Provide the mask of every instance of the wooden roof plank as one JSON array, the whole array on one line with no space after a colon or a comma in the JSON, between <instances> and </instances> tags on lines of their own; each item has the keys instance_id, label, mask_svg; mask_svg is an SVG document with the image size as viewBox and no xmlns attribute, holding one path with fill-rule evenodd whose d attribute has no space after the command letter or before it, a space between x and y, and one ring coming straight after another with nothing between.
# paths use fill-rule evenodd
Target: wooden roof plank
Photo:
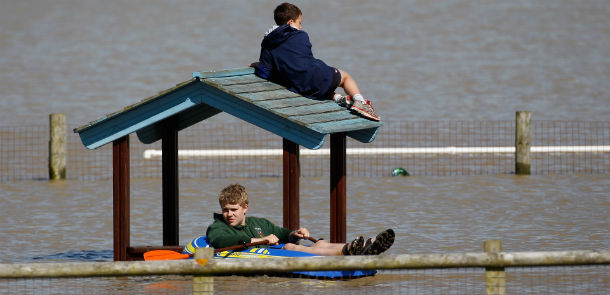
<instances>
[{"instance_id":1,"label":"wooden roof plank","mask_svg":"<svg viewBox=\"0 0 610 295\"><path fill-rule=\"evenodd\" d=\"M259 107L241 99L240 98L215 87L209 84L202 84L205 95L202 98L203 102L211 106L222 110L232 115L259 127L310 149L318 149L323 145L326 134L319 133L315 130L308 128L299 122L290 119L271 112L269 110Z\"/></svg>"},{"instance_id":2,"label":"wooden roof plank","mask_svg":"<svg viewBox=\"0 0 610 295\"><path fill-rule=\"evenodd\" d=\"M197 77L201 79L215 78L224 77L239 76L253 74L254 72L254 68L248 67L249 68L234 69L218 70L210 71L194 72L193 74L193 78Z\"/></svg>"},{"instance_id":3,"label":"wooden roof plank","mask_svg":"<svg viewBox=\"0 0 610 295\"><path fill-rule=\"evenodd\" d=\"M304 115L290 116L292 120L298 121L308 125L317 123L332 122L343 120L352 119L353 115L348 111L344 109L338 111L319 113L312 113Z\"/></svg>"},{"instance_id":4,"label":"wooden roof plank","mask_svg":"<svg viewBox=\"0 0 610 295\"><path fill-rule=\"evenodd\" d=\"M309 127L320 132L326 133L328 134L332 133L345 132L349 132L360 129L365 129L376 128L380 127L383 123L371 121L367 119L361 118L352 118L349 119L337 121L319 122L310 124Z\"/></svg>"},{"instance_id":5,"label":"wooden roof plank","mask_svg":"<svg viewBox=\"0 0 610 295\"><path fill-rule=\"evenodd\" d=\"M346 109L339 106L335 102L326 101L321 103L296 106L292 105L284 107L273 107L272 110L278 113L289 116L305 116L305 115L322 113L342 111L347 111Z\"/></svg>"},{"instance_id":6,"label":"wooden roof plank","mask_svg":"<svg viewBox=\"0 0 610 295\"><path fill-rule=\"evenodd\" d=\"M266 108L270 109L286 108L290 108L302 106L312 106L312 100L307 98L301 97L294 97L292 98L287 98L270 100L256 101L252 102L256 105ZM318 102L313 104L319 104Z\"/></svg>"},{"instance_id":7,"label":"wooden roof plank","mask_svg":"<svg viewBox=\"0 0 610 295\"><path fill-rule=\"evenodd\" d=\"M263 82L243 84L239 84L224 86L222 88L227 91L237 94L249 92L257 92L277 90L281 89L285 89L283 86L267 81Z\"/></svg>"},{"instance_id":8,"label":"wooden roof plank","mask_svg":"<svg viewBox=\"0 0 610 295\"><path fill-rule=\"evenodd\" d=\"M286 89L277 89L275 90L258 92L246 93L240 93L239 96L246 98L253 101L270 100L282 98L297 98L309 101L311 100L301 96L298 94L290 91Z\"/></svg>"},{"instance_id":9,"label":"wooden roof plank","mask_svg":"<svg viewBox=\"0 0 610 295\"><path fill-rule=\"evenodd\" d=\"M222 86L227 86L231 85L242 84L257 83L266 82L267 80L261 78L253 74L248 74L248 75L213 78L206 79L206 81L209 81L215 84Z\"/></svg>"}]
</instances>

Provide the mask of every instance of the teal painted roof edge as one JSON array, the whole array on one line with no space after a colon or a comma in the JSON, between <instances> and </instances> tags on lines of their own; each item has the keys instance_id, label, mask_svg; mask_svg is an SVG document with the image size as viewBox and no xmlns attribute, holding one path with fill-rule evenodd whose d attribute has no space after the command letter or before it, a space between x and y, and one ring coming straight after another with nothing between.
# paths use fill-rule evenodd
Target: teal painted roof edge
<instances>
[{"instance_id":1,"label":"teal painted roof edge","mask_svg":"<svg viewBox=\"0 0 610 295\"><path fill-rule=\"evenodd\" d=\"M200 103L201 99L197 84L193 83L186 83L170 92L164 92L159 96L152 99L146 99L139 103L130 106L119 112L114 113L102 119L89 124L75 130L80 136L81 140L86 147L90 149L94 149L151 125L164 119L183 112ZM181 99L176 99L176 97L181 97Z\"/></svg>"},{"instance_id":2,"label":"teal painted roof edge","mask_svg":"<svg viewBox=\"0 0 610 295\"><path fill-rule=\"evenodd\" d=\"M143 99L136 103L127 106L118 111L113 112L106 115L96 120L90 122L79 127L73 129L73 133L80 133L85 130L103 122L111 119L125 112L151 102L164 95L171 92L181 88L185 87L189 84L198 82L198 79L195 78L191 79L175 85L175 86L167 89L160 92L156 95Z\"/></svg>"}]
</instances>

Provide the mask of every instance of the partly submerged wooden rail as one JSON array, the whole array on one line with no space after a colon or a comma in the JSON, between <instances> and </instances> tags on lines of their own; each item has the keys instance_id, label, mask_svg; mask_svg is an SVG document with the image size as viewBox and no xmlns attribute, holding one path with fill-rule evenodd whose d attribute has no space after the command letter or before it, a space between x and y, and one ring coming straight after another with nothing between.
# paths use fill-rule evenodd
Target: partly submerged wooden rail
<instances>
[{"instance_id":1,"label":"partly submerged wooden rail","mask_svg":"<svg viewBox=\"0 0 610 295\"><path fill-rule=\"evenodd\" d=\"M114 262L35 263L9 264L0 264L0 278L83 277L106 276L138 276L175 274L182 275L203 275L207 276L227 274L256 274L301 271L326 270L358 270L449 268L465 268L469 267L486 268L495 268L537 266L603 265L610 264L610 250L601 251L577 251L469 253L441 254L414 254L367 256L350 256L295 258L243 259L211 259L203 266L194 260Z\"/></svg>"},{"instance_id":2,"label":"partly submerged wooden rail","mask_svg":"<svg viewBox=\"0 0 610 295\"><path fill-rule=\"evenodd\" d=\"M502 146L480 147L464 147L448 146L446 147L414 147L400 148L396 147L374 148L346 148L346 154L362 156L371 155L399 155L422 154L445 155L468 154L499 154L516 153L515 147ZM180 159L201 158L230 157L258 157L283 156L283 149L183 149L178 151L178 156ZM605 153L610 152L610 145L604 145L586 146L531 146L530 153ZM326 156L330 155L330 149L324 148L316 150L311 150L307 149L299 151L301 156ZM145 159L157 159L162 157L162 150L154 149L146 149L141 156Z\"/></svg>"}]
</instances>

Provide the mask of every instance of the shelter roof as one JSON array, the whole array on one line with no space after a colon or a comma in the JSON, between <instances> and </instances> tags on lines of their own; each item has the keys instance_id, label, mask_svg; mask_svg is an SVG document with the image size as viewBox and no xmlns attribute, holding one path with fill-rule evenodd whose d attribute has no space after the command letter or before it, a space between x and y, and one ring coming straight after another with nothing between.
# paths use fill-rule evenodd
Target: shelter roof
<instances>
[{"instance_id":1,"label":"shelter roof","mask_svg":"<svg viewBox=\"0 0 610 295\"><path fill-rule=\"evenodd\" d=\"M153 143L161 138L164 119L177 116L179 131L224 111L236 117L310 149L317 149L322 146L327 134L343 132L348 136L365 143L372 142L383 123L371 121L353 114L330 100L314 100L292 92L282 86L256 76L251 68L192 73L193 78L106 116L74 129L88 149L94 149L134 132L143 143Z\"/></svg>"}]
</instances>

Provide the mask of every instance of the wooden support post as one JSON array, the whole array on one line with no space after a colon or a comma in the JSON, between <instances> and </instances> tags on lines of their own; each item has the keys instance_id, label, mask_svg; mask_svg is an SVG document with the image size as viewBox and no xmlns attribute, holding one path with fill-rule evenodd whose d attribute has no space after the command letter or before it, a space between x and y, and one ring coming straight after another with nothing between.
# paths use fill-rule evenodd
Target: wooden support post
<instances>
[{"instance_id":1,"label":"wooden support post","mask_svg":"<svg viewBox=\"0 0 610 295\"><path fill-rule=\"evenodd\" d=\"M129 134L113 142L113 237L114 261L125 261L129 259L127 250L130 245L130 174L129 151Z\"/></svg>"},{"instance_id":2,"label":"wooden support post","mask_svg":"<svg viewBox=\"0 0 610 295\"><path fill-rule=\"evenodd\" d=\"M54 113L55 114L50 114L49 119L50 132L49 137L49 161L48 165L49 171L49 179L51 180L66 179L66 118L64 114Z\"/></svg>"},{"instance_id":3,"label":"wooden support post","mask_svg":"<svg viewBox=\"0 0 610 295\"><path fill-rule=\"evenodd\" d=\"M300 173L299 145L286 139L283 139L283 227L295 230L300 227L299 183Z\"/></svg>"},{"instance_id":4,"label":"wooden support post","mask_svg":"<svg viewBox=\"0 0 610 295\"><path fill-rule=\"evenodd\" d=\"M531 116L531 112L527 111L518 111L516 114L516 123L515 146L516 155L515 164L515 173L518 174L529 175L531 172L530 156L531 142L531 133L530 128Z\"/></svg>"},{"instance_id":5,"label":"wooden support post","mask_svg":"<svg viewBox=\"0 0 610 295\"><path fill-rule=\"evenodd\" d=\"M192 295L210 295L214 294L214 276L199 276L195 275L193 278L193 286ZM205 265L213 259L214 255L214 249L209 247L201 247L196 249L194 254L194 258L201 266L201 264Z\"/></svg>"},{"instance_id":6,"label":"wooden support post","mask_svg":"<svg viewBox=\"0 0 610 295\"><path fill-rule=\"evenodd\" d=\"M170 117L162 122L163 129L162 144L162 203L163 225L163 246L173 246L179 244L179 187L178 183L179 179L178 164L178 121L176 117Z\"/></svg>"},{"instance_id":7,"label":"wooden support post","mask_svg":"<svg viewBox=\"0 0 610 295\"><path fill-rule=\"evenodd\" d=\"M330 238L332 243L346 243L346 137L345 133L336 133L330 135L330 187L331 191L330 196Z\"/></svg>"},{"instance_id":8,"label":"wooden support post","mask_svg":"<svg viewBox=\"0 0 610 295\"><path fill-rule=\"evenodd\" d=\"M207 276L202 276L195 275L193 278L193 286L192 295L214 295L214 276L209 275ZM214 256L214 249L209 247L205 248L201 247L196 249L194 257L198 264L204 266L212 260Z\"/></svg>"},{"instance_id":9,"label":"wooden support post","mask_svg":"<svg viewBox=\"0 0 610 295\"><path fill-rule=\"evenodd\" d=\"M506 294L506 283L505 272L504 267L486 267L486 294L499 294L501 295ZM489 240L484 242L484 249L486 253L495 254L499 254L502 250L502 245L501 240Z\"/></svg>"}]
</instances>

